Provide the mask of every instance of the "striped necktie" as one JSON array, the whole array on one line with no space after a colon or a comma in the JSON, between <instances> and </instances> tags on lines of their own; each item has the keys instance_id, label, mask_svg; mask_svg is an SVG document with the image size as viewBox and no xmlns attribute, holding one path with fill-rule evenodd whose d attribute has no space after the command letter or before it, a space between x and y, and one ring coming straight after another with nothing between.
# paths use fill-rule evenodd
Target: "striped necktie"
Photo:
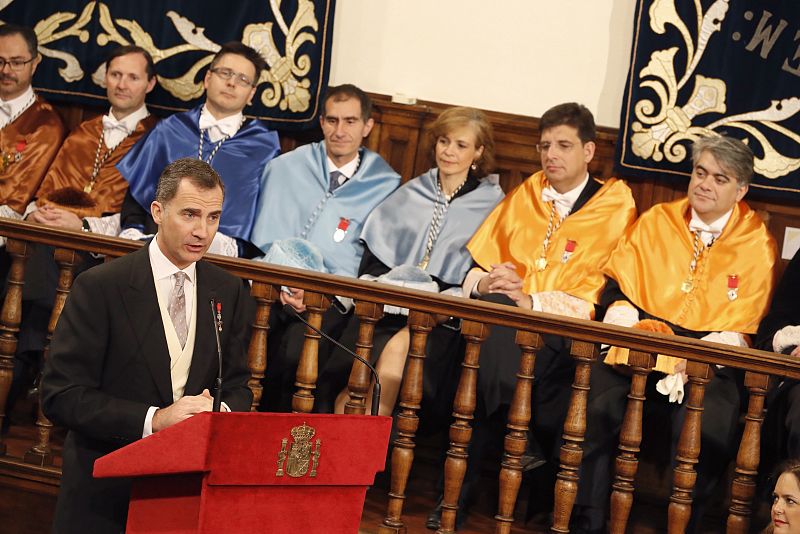
<instances>
[{"instance_id":1,"label":"striped necktie","mask_svg":"<svg viewBox=\"0 0 800 534\"><path fill-rule=\"evenodd\" d=\"M182 348L186 347L185 346L188 334L188 327L186 319L186 304L184 290L184 282L187 276L184 272L179 271L173 275L175 279L175 284L170 294L168 309L169 315L171 319Z\"/></svg>"}]
</instances>

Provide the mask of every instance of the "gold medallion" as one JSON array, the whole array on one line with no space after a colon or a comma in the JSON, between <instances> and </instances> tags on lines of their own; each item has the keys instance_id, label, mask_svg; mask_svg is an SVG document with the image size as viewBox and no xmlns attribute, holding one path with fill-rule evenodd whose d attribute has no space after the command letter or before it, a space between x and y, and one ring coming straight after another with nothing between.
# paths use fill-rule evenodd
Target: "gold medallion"
<instances>
[{"instance_id":1,"label":"gold medallion","mask_svg":"<svg viewBox=\"0 0 800 534\"><path fill-rule=\"evenodd\" d=\"M692 291L693 287L693 281L691 278L687 278L681 285L681 291L685 293L688 293Z\"/></svg>"},{"instance_id":2,"label":"gold medallion","mask_svg":"<svg viewBox=\"0 0 800 534\"><path fill-rule=\"evenodd\" d=\"M422 270L426 270L428 266L429 262L429 258L430 257L426 256L419 262L418 267Z\"/></svg>"},{"instance_id":3,"label":"gold medallion","mask_svg":"<svg viewBox=\"0 0 800 534\"><path fill-rule=\"evenodd\" d=\"M83 191L88 194L91 193L93 187L91 183L84 187Z\"/></svg>"},{"instance_id":4,"label":"gold medallion","mask_svg":"<svg viewBox=\"0 0 800 534\"><path fill-rule=\"evenodd\" d=\"M548 263L546 259L547 258L541 257L536 260L535 265L536 269L540 272L545 270L547 266Z\"/></svg>"}]
</instances>

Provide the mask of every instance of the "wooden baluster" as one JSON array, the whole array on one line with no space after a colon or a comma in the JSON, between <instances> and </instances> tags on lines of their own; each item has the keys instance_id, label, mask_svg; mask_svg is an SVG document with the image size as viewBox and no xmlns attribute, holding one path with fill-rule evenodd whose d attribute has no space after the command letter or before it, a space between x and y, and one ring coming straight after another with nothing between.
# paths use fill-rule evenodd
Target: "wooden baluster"
<instances>
[{"instance_id":1,"label":"wooden baluster","mask_svg":"<svg viewBox=\"0 0 800 534\"><path fill-rule=\"evenodd\" d=\"M318 360L319 340L321 336L307 326L301 356L297 368L295 385L297 389L293 395L292 404L292 410L296 413L311 413L314 403L314 391L318 375ZM330 307L330 301L321 294L308 291L304 292L304 303L308 312L306 320L320 330L322 326L322 315Z\"/></svg>"},{"instance_id":2,"label":"wooden baluster","mask_svg":"<svg viewBox=\"0 0 800 534\"><path fill-rule=\"evenodd\" d=\"M450 427L450 444L445 464L445 483L442 510L441 525L436 534L448 534L455 531L455 523L460 493L467 467L468 449L473 434L470 422L473 418L476 404L477 377L479 366L480 344L489 336L489 327L481 323L470 321L463 321L462 333L466 341L466 346L461 374L453 406L453 416L455 420Z\"/></svg>"},{"instance_id":3,"label":"wooden baluster","mask_svg":"<svg viewBox=\"0 0 800 534\"><path fill-rule=\"evenodd\" d=\"M573 340L571 350L571 356L576 359L575 377L572 386L572 393L568 410L563 429L563 437L565 441L560 450L560 468L555 487L554 520L551 532L569 533L569 522L576 497L579 477L579 469L582 459L582 451L581 444L584 440L586 427L586 412L588 396L590 386L591 366L597 357L597 347L592 343Z\"/></svg>"},{"instance_id":4,"label":"wooden baluster","mask_svg":"<svg viewBox=\"0 0 800 534\"><path fill-rule=\"evenodd\" d=\"M260 282L252 282L251 293L257 304L256 316L253 324L248 349L248 364L251 376L248 383L253 395L251 411L257 411L261 401L263 391L262 382L265 374L267 359L267 345L269 329L269 319L272 306L279 297L279 288Z\"/></svg>"},{"instance_id":5,"label":"wooden baluster","mask_svg":"<svg viewBox=\"0 0 800 534\"><path fill-rule=\"evenodd\" d=\"M11 265L8 277L6 296L0 314L0 426L2 424L5 413L6 404L12 382L14 361L17 345L17 338L21 317L22 290L24 282L25 263L31 251L31 245L22 241L9 239L6 246L6 250L11 257ZM6 450L6 445L0 435L0 455L5 454Z\"/></svg>"},{"instance_id":6,"label":"wooden baluster","mask_svg":"<svg viewBox=\"0 0 800 534\"><path fill-rule=\"evenodd\" d=\"M383 305L359 300L356 304L355 312L359 319L359 332L356 344L356 354L370 362L373 345L373 335L376 322L383 317ZM358 360L354 360L348 383L349 397L344 409L344 414L359 414L364 415L366 411L366 401L369 391L372 377L369 368Z\"/></svg>"},{"instance_id":7,"label":"wooden baluster","mask_svg":"<svg viewBox=\"0 0 800 534\"><path fill-rule=\"evenodd\" d=\"M54 330L62 311L73 282L75 266L81 262L81 257L76 251L56 248L54 252L54 257L59 269L59 276L54 304L48 326L43 361L47 359ZM53 464L53 457L50 445L50 438L53 424L43 415L40 401L37 412L37 441L24 455L24 462L43 466ZM41 393L41 383L39 389Z\"/></svg>"},{"instance_id":8,"label":"wooden baluster","mask_svg":"<svg viewBox=\"0 0 800 534\"><path fill-rule=\"evenodd\" d=\"M436 323L432 315L411 310L409 314L408 323L410 330L410 344L407 364L399 396L399 411L396 422L397 434L392 452L391 462L391 487L388 497L387 514L379 529L380 534L395 534L406 531L401 518L408 478L414 459L415 437L419 422L417 414L423 397L423 370L428 334Z\"/></svg>"},{"instance_id":9,"label":"wooden baluster","mask_svg":"<svg viewBox=\"0 0 800 534\"><path fill-rule=\"evenodd\" d=\"M522 352L514 395L509 409L507 425L508 430L504 444L505 453L499 476L498 512L495 518L496 522L495 533L509 534L514 520L514 509L522 479L522 468L521 459L526 447L531 416L531 407L532 385L534 377L535 353L543 345L539 334L519 330L516 334L515 340Z\"/></svg>"},{"instance_id":10,"label":"wooden baluster","mask_svg":"<svg viewBox=\"0 0 800 534\"><path fill-rule=\"evenodd\" d=\"M683 534L690 520L692 504L692 492L696 482L697 474L694 467L698 462L701 443L701 425L705 388L713 376L713 372L709 364L688 361L687 366L687 372L689 380L685 419L681 431L676 454L676 464L673 477L673 488L668 509L668 534Z\"/></svg>"},{"instance_id":11,"label":"wooden baluster","mask_svg":"<svg viewBox=\"0 0 800 534\"><path fill-rule=\"evenodd\" d=\"M619 437L619 454L616 459L615 481L612 486L610 510L610 534L625 534L626 528L633 502L634 482L638 466L637 455L640 451L640 446L642 438L642 420L647 378L655 362L653 355L632 350L629 354L628 363L633 373L628 401Z\"/></svg>"},{"instance_id":12,"label":"wooden baluster","mask_svg":"<svg viewBox=\"0 0 800 534\"><path fill-rule=\"evenodd\" d=\"M756 480L759 465L761 428L764 418L764 402L769 383L769 376L746 371L745 376L745 384L749 392L749 399L744 429L737 456L735 474L731 489L731 504L727 524L727 534L746 534L749 530L751 513L751 505L756 489Z\"/></svg>"}]
</instances>

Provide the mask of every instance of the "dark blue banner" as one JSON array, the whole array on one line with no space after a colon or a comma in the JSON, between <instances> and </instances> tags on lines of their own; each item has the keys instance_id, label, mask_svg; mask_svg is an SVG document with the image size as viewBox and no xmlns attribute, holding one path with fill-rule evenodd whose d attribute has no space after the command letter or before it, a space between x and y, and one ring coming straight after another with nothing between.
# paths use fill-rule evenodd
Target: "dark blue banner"
<instances>
[{"instance_id":1,"label":"dark blue banner","mask_svg":"<svg viewBox=\"0 0 800 534\"><path fill-rule=\"evenodd\" d=\"M154 56L159 83L148 98L149 107L170 111L191 109L202 100L204 75L214 53L227 41L239 40L255 48L266 60L268 67L260 79L256 95L245 113L266 120L272 127L296 129L307 127L315 122L319 114L320 100L328 81L335 0L193 0L112 0L98 1L76 0L0 0L0 21L32 26L37 34L43 59L35 75L34 86L50 100L98 105L105 99L103 61L111 49L122 44L136 44L148 50Z\"/></svg>"},{"instance_id":2,"label":"dark blue banner","mask_svg":"<svg viewBox=\"0 0 800 534\"><path fill-rule=\"evenodd\" d=\"M793 0L638 0L634 23L633 49L621 116L617 158L618 171L622 176L665 179L687 176L691 173L691 144L700 136L722 134L742 139L749 144L755 154L755 177L751 194L797 200L800 192L800 2Z\"/></svg>"}]
</instances>

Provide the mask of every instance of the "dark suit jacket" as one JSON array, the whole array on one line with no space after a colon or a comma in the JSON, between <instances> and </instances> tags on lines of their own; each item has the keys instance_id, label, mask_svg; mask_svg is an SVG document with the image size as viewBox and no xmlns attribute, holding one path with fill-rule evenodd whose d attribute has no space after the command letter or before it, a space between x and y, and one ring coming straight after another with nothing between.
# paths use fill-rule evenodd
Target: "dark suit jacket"
<instances>
[{"instance_id":1,"label":"dark suit jacket","mask_svg":"<svg viewBox=\"0 0 800 534\"><path fill-rule=\"evenodd\" d=\"M114 533L124 531L130 487L128 480L92 479L93 464L97 458L141 438L145 417L150 406L165 407L172 403L169 353L157 300L147 247L106 264L87 270L76 279L54 334L42 381L42 407L48 419L69 429L63 453L63 472L53 532ZM197 296L197 314L194 352L184 395L198 395L206 388L212 390L218 367L210 304L211 296L222 302L224 375L223 399L233 411L247 411L253 397L247 385L249 377L246 354L252 306L244 283L216 266L201 261L196 264Z\"/></svg>"}]
</instances>

